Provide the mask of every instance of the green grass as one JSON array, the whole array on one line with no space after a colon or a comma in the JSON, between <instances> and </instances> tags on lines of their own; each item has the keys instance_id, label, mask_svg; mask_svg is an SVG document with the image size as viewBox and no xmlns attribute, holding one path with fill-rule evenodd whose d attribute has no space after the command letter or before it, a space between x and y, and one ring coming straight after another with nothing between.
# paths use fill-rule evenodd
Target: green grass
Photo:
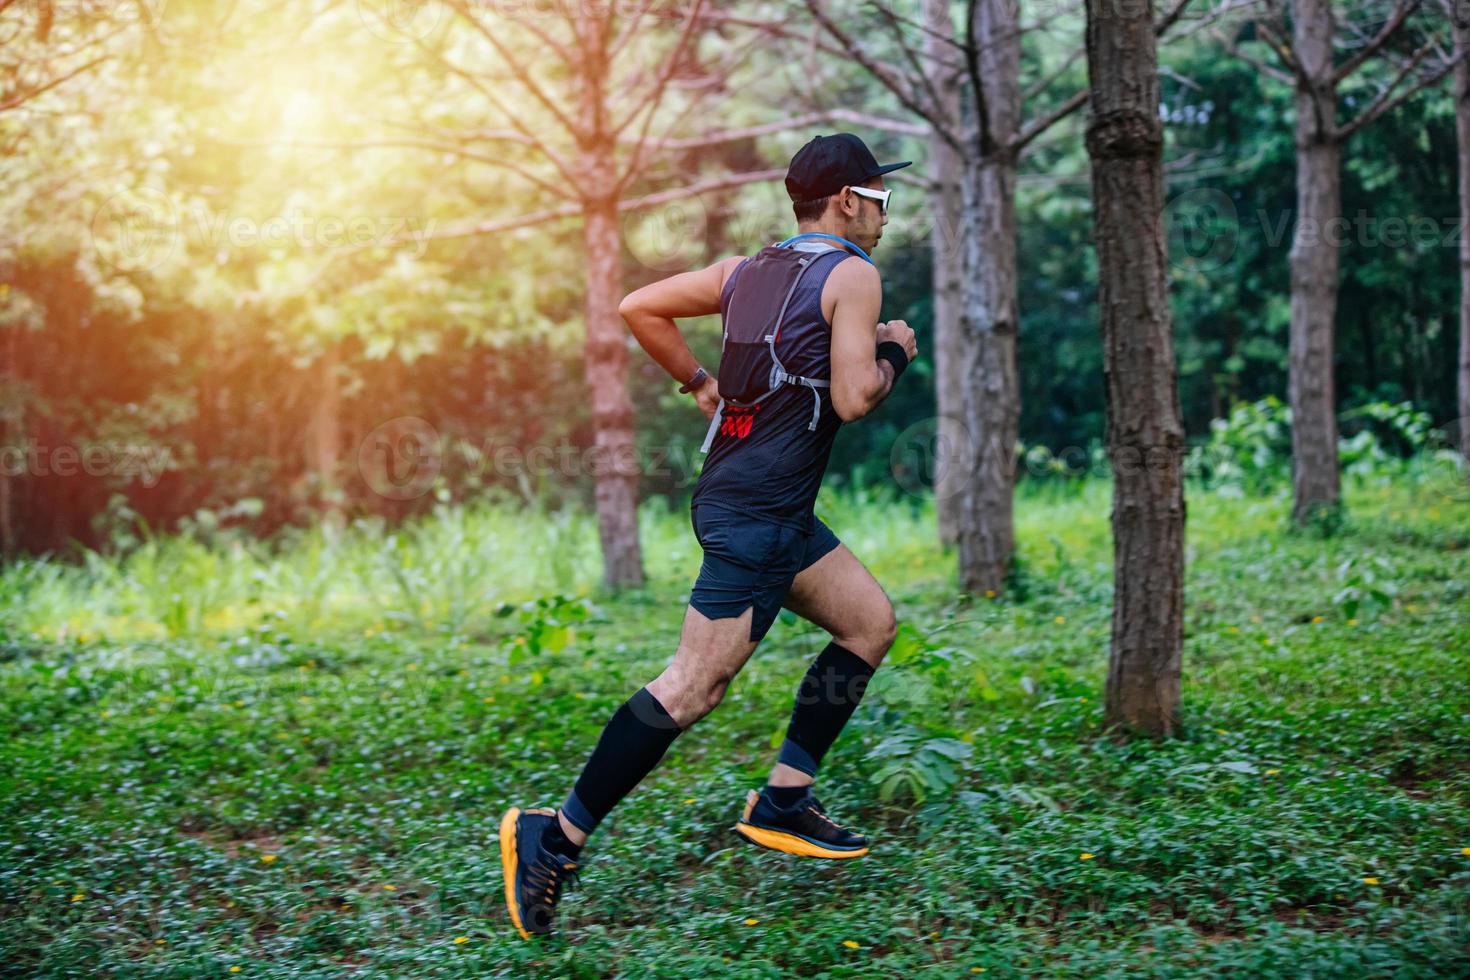
<instances>
[{"instance_id":1,"label":"green grass","mask_svg":"<svg viewBox=\"0 0 1470 980\"><path fill-rule=\"evenodd\" d=\"M1353 487L1347 526L1332 538L1286 531L1287 500L1190 496L1184 735L1164 743L1114 741L1100 732L1111 573L1106 484L1064 496L1028 491L1018 509L1020 598L962 600L952 589L953 555L935 549L931 510L920 503L826 493L818 510L882 581L900 611L901 636L825 766L819 789L830 810L875 838L871 857L835 866L752 850L729 831L745 793L770 767L798 679L825 636L785 613L717 711L678 739L661 767L612 815L588 848L582 887L564 899L561 938L529 944L514 938L503 910L494 825L504 805L559 803L610 713L671 657L699 554L684 512L648 504L642 520L649 586L614 598L598 592L594 528L587 516L452 508L390 534L373 527L304 532L278 543L158 539L127 558L19 565L0 573L0 718L7 733L0 778L0 973L55 976L453 976L533 973L584 976L986 976L1466 975L1470 960L1470 507L1406 485Z\"/></svg>"}]
</instances>

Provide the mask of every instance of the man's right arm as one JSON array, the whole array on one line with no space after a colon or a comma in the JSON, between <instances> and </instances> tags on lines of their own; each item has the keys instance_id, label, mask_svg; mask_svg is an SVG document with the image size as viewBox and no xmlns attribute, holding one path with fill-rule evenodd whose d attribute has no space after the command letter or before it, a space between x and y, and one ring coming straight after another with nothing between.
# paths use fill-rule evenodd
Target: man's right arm
<instances>
[{"instance_id":1,"label":"man's right arm","mask_svg":"<svg viewBox=\"0 0 1470 980\"><path fill-rule=\"evenodd\" d=\"M875 347L880 341L891 340L900 344L911 361L918 354L913 332L901 319L878 324L882 297L881 280L875 267L860 260L840 262L827 279L837 295L832 319L832 379L831 396L834 409L844 422L850 422L867 414L888 396L894 382L894 366L889 361L875 359Z\"/></svg>"}]
</instances>

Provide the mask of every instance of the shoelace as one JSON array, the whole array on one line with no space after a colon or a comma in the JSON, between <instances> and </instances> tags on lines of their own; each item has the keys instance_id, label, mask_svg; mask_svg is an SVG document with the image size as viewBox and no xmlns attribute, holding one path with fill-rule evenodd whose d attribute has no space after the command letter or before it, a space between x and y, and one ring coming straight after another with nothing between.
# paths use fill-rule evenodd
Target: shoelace
<instances>
[{"instance_id":1,"label":"shoelace","mask_svg":"<svg viewBox=\"0 0 1470 980\"><path fill-rule=\"evenodd\" d=\"M527 874L531 885L529 898L534 901L549 905L555 905L559 900L564 887L570 883L574 885L578 880L577 866L575 862L561 860L555 855L543 850L541 858L527 870Z\"/></svg>"},{"instance_id":2,"label":"shoelace","mask_svg":"<svg viewBox=\"0 0 1470 980\"><path fill-rule=\"evenodd\" d=\"M822 820L836 831L844 830L834 821L826 815L825 808L813 797L809 796L803 802L803 809L813 812Z\"/></svg>"}]
</instances>

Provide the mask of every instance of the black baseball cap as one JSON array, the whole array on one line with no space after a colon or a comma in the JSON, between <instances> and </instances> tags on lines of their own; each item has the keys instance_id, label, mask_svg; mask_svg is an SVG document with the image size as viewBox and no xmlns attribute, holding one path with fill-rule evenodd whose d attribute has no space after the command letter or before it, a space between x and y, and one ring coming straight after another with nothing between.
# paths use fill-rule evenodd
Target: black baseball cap
<instances>
[{"instance_id":1,"label":"black baseball cap","mask_svg":"<svg viewBox=\"0 0 1470 980\"><path fill-rule=\"evenodd\" d=\"M824 198L839 191L845 186L858 186L872 178L910 165L912 161L879 165L872 153L858 136L845 132L828 136L818 135L798 150L790 162L785 180L786 189L794 203Z\"/></svg>"}]
</instances>

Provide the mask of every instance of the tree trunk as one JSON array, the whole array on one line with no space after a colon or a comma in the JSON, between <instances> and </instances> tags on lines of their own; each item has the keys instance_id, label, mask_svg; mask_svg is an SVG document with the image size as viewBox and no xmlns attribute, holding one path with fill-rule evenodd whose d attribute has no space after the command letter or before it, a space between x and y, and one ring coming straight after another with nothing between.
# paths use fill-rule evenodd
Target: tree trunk
<instances>
[{"instance_id":1,"label":"tree trunk","mask_svg":"<svg viewBox=\"0 0 1470 980\"><path fill-rule=\"evenodd\" d=\"M308 433L308 446L309 466L316 479L318 500L323 510L323 517L330 521L340 517L340 497L337 476L338 463L341 458L340 383L338 347L334 343L323 354L317 363L313 408Z\"/></svg>"},{"instance_id":2,"label":"tree trunk","mask_svg":"<svg viewBox=\"0 0 1470 980\"><path fill-rule=\"evenodd\" d=\"M961 495L964 485L963 419L964 361L960 317L964 301L962 285L964 264L963 239L968 229L963 222L962 157L938 134L930 136L928 151L929 202L933 223L931 232L935 382L937 425L934 462L934 492L940 544L956 544L959 534ZM946 119L959 120L962 73L939 63L938 58L954 59L954 48L940 39L953 33L948 0L924 0L924 23L932 31L924 36L925 55L936 61L930 73L941 98Z\"/></svg>"},{"instance_id":3,"label":"tree trunk","mask_svg":"<svg viewBox=\"0 0 1470 980\"><path fill-rule=\"evenodd\" d=\"M1092 113L1087 129L1094 208L1107 413L1107 443L1113 466L1114 605L1105 715L1108 722L1153 735L1171 735L1177 726L1183 634L1183 539L1185 514L1180 466L1184 444L1177 389L1163 224L1162 127L1158 112L1157 58L1151 4L1118 4L1111 0L1087 0L1087 49Z\"/></svg>"},{"instance_id":4,"label":"tree trunk","mask_svg":"<svg viewBox=\"0 0 1470 980\"><path fill-rule=\"evenodd\" d=\"M616 309L621 298L620 247L616 200L609 197L587 202L584 214L584 240L587 287L584 313L586 332L584 363L587 389L590 394L595 441L594 468L596 508L604 565L604 584L613 589L639 586L644 582L637 522L638 467L636 453L633 404L627 390L627 366L626 329ZM611 160L591 161L587 173L611 172ZM592 186L610 186L609 181Z\"/></svg>"},{"instance_id":5,"label":"tree trunk","mask_svg":"<svg viewBox=\"0 0 1470 980\"><path fill-rule=\"evenodd\" d=\"M1461 228L1459 247L1461 291L1457 385L1459 418L1454 432L1466 461L1470 463L1470 234L1464 230L1470 227L1470 10L1459 4L1451 13L1455 56L1462 58L1455 67L1454 88L1459 168L1458 172Z\"/></svg>"},{"instance_id":6,"label":"tree trunk","mask_svg":"<svg viewBox=\"0 0 1470 980\"><path fill-rule=\"evenodd\" d=\"M1019 413L1019 386L1016 362L1017 308L1015 191L1017 166L1013 147L1019 119L1019 36L1016 5L1009 0L981 0L973 6L980 73L985 82L980 125L979 156L967 162L963 179L965 244L964 303L961 326L963 424L968 443L958 525L960 587L971 592L998 592L1003 586L1014 546L1013 505Z\"/></svg>"},{"instance_id":7,"label":"tree trunk","mask_svg":"<svg viewBox=\"0 0 1470 980\"><path fill-rule=\"evenodd\" d=\"M10 448L12 452L25 449L20 436L23 431L25 404L19 393L19 371L17 349L17 336L21 328L20 324L12 323L5 329L6 341L6 358L4 368L5 385L0 394L0 448ZM9 459L0 460L0 563L7 562L16 556L18 548L13 519L14 497Z\"/></svg>"},{"instance_id":8,"label":"tree trunk","mask_svg":"<svg viewBox=\"0 0 1470 980\"><path fill-rule=\"evenodd\" d=\"M969 592L997 592L1002 589L1013 549L1013 501L1015 478L1015 449L1018 433L1019 401L1016 359L1015 162L994 157L968 165L965 176L966 270L960 351L964 358L961 383L965 447L958 529L960 584Z\"/></svg>"},{"instance_id":9,"label":"tree trunk","mask_svg":"<svg viewBox=\"0 0 1470 980\"><path fill-rule=\"evenodd\" d=\"M1334 327L1338 291L1339 239L1342 232L1340 192L1340 142L1336 125L1336 100L1332 54L1333 20L1329 0L1292 0L1294 50L1309 80L1296 85L1297 218L1290 258L1291 271L1289 397L1292 418L1294 519L1303 523L1317 511L1337 509L1340 497L1334 386Z\"/></svg>"}]
</instances>

